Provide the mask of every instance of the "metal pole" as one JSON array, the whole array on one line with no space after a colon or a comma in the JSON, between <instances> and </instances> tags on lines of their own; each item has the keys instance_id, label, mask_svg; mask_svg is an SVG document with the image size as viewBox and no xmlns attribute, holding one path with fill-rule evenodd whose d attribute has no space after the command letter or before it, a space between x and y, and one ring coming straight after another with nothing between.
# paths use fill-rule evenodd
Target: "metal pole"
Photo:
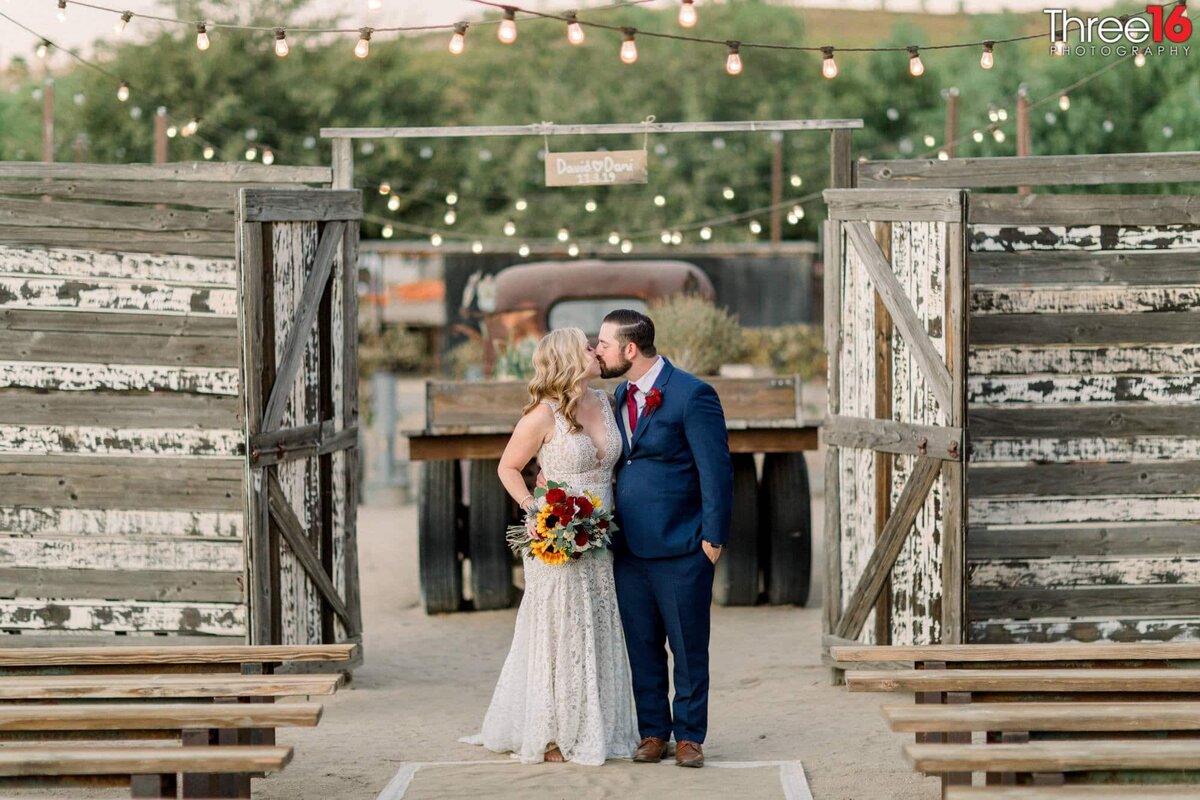
<instances>
[{"instance_id":1,"label":"metal pole","mask_svg":"<svg viewBox=\"0 0 1200 800\"><path fill-rule=\"evenodd\" d=\"M47 162L53 162L55 158L54 138L55 134L55 91L53 78L48 76L44 80L43 89L42 140L42 161Z\"/></svg>"},{"instance_id":2,"label":"metal pole","mask_svg":"<svg viewBox=\"0 0 1200 800\"><path fill-rule=\"evenodd\" d=\"M773 144L772 165L771 196L772 208L770 214L770 240L772 244L780 244L782 237L782 211L781 207L783 179L783 136L781 132L775 131L770 135Z\"/></svg>"},{"instance_id":3,"label":"metal pole","mask_svg":"<svg viewBox=\"0 0 1200 800\"><path fill-rule=\"evenodd\" d=\"M956 86L943 91L943 95L946 101L945 140L945 149L950 159L956 156L956 144L958 137L958 123L959 91Z\"/></svg>"},{"instance_id":4,"label":"metal pole","mask_svg":"<svg viewBox=\"0 0 1200 800\"><path fill-rule=\"evenodd\" d=\"M1023 83L1018 89L1016 125L1017 129L1017 157L1025 157L1031 155L1030 102L1027 86ZM1027 186L1021 186L1017 188L1019 194L1026 195L1031 193L1031 188Z\"/></svg>"},{"instance_id":5,"label":"metal pole","mask_svg":"<svg viewBox=\"0 0 1200 800\"><path fill-rule=\"evenodd\" d=\"M157 110L154 119L154 163L159 164L168 162L167 113L166 107L160 106Z\"/></svg>"}]
</instances>

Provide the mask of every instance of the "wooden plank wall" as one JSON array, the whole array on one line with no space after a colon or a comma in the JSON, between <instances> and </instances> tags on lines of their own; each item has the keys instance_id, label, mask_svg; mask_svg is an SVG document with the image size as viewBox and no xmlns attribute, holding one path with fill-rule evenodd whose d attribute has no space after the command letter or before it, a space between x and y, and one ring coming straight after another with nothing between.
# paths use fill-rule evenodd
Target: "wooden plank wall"
<instances>
[{"instance_id":1,"label":"wooden plank wall","mask_svg":"<svg viewBox=\"0 0 1200 800\"><path fill-rule=\"evenodd\" d=\"M242 436L233 208L239 186L329 182L329 169L231 164L67 165L0 162L0 632L30 638L46 634L79 637L155 635L246 637Z\"/></svg>"},{"instance_id":2,"label":"wooden plank wall","mask_svg":"<svg viewBox=\"0 0 1200 800\"><path fill-rule=\"evenodd\" d=\"M968 595L969 639L973 642L1180 640L1200 638L1200 353L1200 226L1194 196L974 195L970 199L971 345L969 367L971 453L969 467Z\"/></svg>"}]
</instances>

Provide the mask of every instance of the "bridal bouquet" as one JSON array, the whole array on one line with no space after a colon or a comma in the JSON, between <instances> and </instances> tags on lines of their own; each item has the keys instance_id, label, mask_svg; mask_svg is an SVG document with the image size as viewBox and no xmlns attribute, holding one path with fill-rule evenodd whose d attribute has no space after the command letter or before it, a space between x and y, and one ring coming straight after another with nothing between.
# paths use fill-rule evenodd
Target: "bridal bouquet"
<instances>
[{"instance_id":1,"label":"bridal bouquet","mask_svg":"<svg viewBox=\"0 0 1200 800\"><path fill-rule=\"evenodd\" d=\"M538 511L528 513L524 523L509 527L506 538L514 552L524 557L535 557L548 564L561 566L570 560L601 553L610 543L611 533L617 529L610 511L603 509L600 499L588 491L578 495L569 494L566 485L550 481L546 488L537 488L533 494L540 504Z\"/></svg>"}]
</instances>

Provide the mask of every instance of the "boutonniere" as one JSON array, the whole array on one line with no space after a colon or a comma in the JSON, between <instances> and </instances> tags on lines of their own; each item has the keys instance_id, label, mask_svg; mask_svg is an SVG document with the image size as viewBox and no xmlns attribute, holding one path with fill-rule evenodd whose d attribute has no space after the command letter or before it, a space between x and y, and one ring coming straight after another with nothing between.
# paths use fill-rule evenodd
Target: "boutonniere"
<instances>
[{"instance_id":1,"label":"boutonniere","mask_svg":"<svg viewBox=\"0 0 1200 800\"><path fill-rule=\"evenodd\" d=\"M646 413L648 414L661 406L663 401L663 395L660 389L654 387L648 394L645 400Z\"/></svg>"}]
</instances>

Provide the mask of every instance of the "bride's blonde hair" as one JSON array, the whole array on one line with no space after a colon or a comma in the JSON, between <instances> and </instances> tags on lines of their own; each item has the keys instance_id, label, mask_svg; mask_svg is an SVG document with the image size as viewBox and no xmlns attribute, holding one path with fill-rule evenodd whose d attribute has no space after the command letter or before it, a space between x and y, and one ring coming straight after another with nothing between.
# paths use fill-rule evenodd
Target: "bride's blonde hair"
<instances>
[{"instance_id":1,"label":"bride's blonde hair","mask_svg":"<svg viewBox=\"0 0 1200 800\"><path fill-rule=\"evenodd\" d=\"M583 430L575 415L584 390L582 383L589 370L586 350L587 340L585 333L579 328L564 328L550 331L538 342L533 355L534 376L528 385L531 400L522 410L526 415L544 400L556 401L572 432Z\"/></svg>"}]
</instances>

